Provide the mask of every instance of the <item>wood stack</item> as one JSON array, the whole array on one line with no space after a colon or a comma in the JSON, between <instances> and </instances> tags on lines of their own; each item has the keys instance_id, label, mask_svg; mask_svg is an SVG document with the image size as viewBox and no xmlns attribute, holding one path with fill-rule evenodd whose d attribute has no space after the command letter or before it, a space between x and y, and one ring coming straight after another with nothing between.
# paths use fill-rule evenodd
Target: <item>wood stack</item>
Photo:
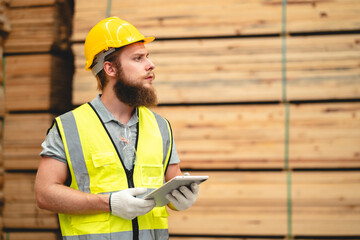
<instances>
[{"instance_id":1,"label":"wood stack","mask_svg":"<svg viewBox=\"0 0 360 240\"><path fill-rule=\"evenodd\" d=\"M4 178L3 155L3 132L5 108L4 101L4 91L3 84L4 86L3 69L3 64L4 58L3 54L4 50L4 41L7 35L10 30L10 23L8 17L8 7L9 1L0 0L0 212L2 212L4 208L4 199L3 188L4 182L3 178ZM3 216L4 215L0 214L0 234L4 233L3 232Z\"/></svg>"},{"instance_id":2,"label":"wood stack","mask_svg":"<svg viewBox=\"0 0 360 240\"><path fill-rule=\"evenodd\" d=\"M202 185L198 201L192 208L183 212L170 211L169 228L173 240L207 240L237 238L242 239L283 238L327 239L360 237L360 180L359 176L360 160L360 67L360 20L359 16L360 4L358 0L312 1L215 0L186 1L107 1L111 6L95 0L76 0L72 50L75 56L75 72L72 103L77 106L96 97L96 81L90 72L84 70L83 42L89 29L107 15L116 15L134 24L144 35L157 37L159 41L146 45L156 66L156 78L155 83L161 105L154 110L170 120L182 166L193 175L209 175L210 179ZM34 15L56 15L56 10L40 11L51 6L59 6L67 1L46 0L40 1L13 0L11 4L14 16L20 16L19 9L32 11L24 13L28 20L16 20L16 36L23 36L22 31L33 31L35 24L42 27L26 41L7 42L6 81L6 107L4 138L5 193L4 224L8 229L29 229L28 239L55 239L58 226L55 215L38 209L35 204L33 184L41 143L53 117L53 109L65 109L68 103L58 102L59 98L50 92L58 86L52 62L64 56L57 54L68 42L62 38L67 31L50 34L49 26L61 26L66 20L54 25L54 19L39 22ZM22 233L8 231L3 235L10 239L22 239ZM26 6L30 1L37 4L28 10ZM46 36L43 42L35 36ZM35 62L41 63L36 70ZM45 1L47 6L38 6ZM286 19L281 17L287 11ZM15 53L18 48L23 52Z\"/></svg>"},{"instance_id":3,"label":"wood stack","mask_svg":"<svg viewBox=\"0 0 360 240\"><path fill-rule=\"evenodd\" d=\"M72 8L71 0L26 1L11 1L9 15L12 25L12 29L5 44L5 52L7 56L5 71L6 77L5 93L6 91L6 102L5 106L7 111L25 111L42 110L63 111L71 108L71 94L68 89L71 89L73 70L73 58L70 48L71 22Z\"/></svg>"},{"instance_id":4,"label":"wood stack","mask_svg":"<svg viewBox=\"0 0 360 240\"><path fill-rule=\"evenodd\" d=\"M83 42L89 29L105 16L105 12L109 16L118 16L132 23L146 36L154 36L159 40L147 45L151 60L156 64L155 84L161 105L154 110L170 120L182 166L193 174L208 174L211 178L201 186L200 198L194 207L184 212L171 212L169 227L171 234L182 240L189 239L211 240L217 237L256 237L315 238L360 236L359 190L360 144L360 70L359 66L360 60L360 3L356 0L312 1L266 1L258 0L232 1L150 1L112 1L109 7L94 1L78 0L75 9L73 44L76 71L74 77L73 104L78 105L91 100L97 93L96 82L91 73L84 70Z\"/></svg>"},{"instance_id":5,"label":"wood stack","mask_svg":"<svg viewBox=\"0 0 360 240\"><path fill-rule=\"evenodd\" d=\"M6 58L4 64L5 78L4 82L5 94L4 114L3 149L3 165L5 169L5 181L4 186L5 202L3 211L4 239L55 239L59 236L58 221L55 213L41 210L36 206L34 194L34 181L37 167L40 159L41 145L46 136L46 131L50 126L55 115L68 110L72 108L71 97L72 79L74 70L73 56L70 44L70 38L72 30L73 0L33 0L29 1L19 0L12 0L9 4L9 18L11 25L11 29L4 43L4 50ZM24 229L27 233L21 233Z\"/></svg>"}]
</instances>

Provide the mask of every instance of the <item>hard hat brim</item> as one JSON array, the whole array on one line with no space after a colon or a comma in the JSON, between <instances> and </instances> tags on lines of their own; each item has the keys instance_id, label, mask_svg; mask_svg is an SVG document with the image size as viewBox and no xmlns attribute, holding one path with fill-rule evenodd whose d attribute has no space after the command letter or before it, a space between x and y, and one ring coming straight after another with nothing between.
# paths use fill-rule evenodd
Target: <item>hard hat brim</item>
<instances>
[{"instance_id":1,"label":"hard hat brim","mask_svg":"<svg viewBox=\"0 0 360 240\"><path fill-rule=\"evenodd\" d=\"M147 43L153 42L155 39L155 37L146 37L145 39L144 37L144 41L145 45Z\"/></svg>"}]
</instances>

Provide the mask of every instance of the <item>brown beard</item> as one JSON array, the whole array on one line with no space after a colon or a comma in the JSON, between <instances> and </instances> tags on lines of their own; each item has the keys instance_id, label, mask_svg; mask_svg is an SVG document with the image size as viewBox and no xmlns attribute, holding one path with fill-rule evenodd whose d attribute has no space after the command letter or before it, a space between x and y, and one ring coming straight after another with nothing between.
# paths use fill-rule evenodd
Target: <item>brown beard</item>
<instances>
[{"instance_id":1,"label":"brown beard","mask_svg":"<svg viewBox=\"0 0 360 240\"><path fill-rule=\"evenodd\" d=\"M118 99L124 103L125 103L132 107L140 107L138 106L152 107L157 105L157 96L155 91L152 85L150 88L144 87L142 82L138 83L132 83L127 81L126 77L119 65L116 75L117 81L114 86L114 90Z\"/></svg>"}]
</instances>

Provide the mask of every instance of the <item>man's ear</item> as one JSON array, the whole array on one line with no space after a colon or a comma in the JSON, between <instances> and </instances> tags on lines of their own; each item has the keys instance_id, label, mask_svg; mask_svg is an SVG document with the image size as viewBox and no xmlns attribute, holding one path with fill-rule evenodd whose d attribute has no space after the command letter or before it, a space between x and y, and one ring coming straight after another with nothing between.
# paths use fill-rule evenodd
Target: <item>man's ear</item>
<instances>
[{"instance_id":1,"label":"man's ear","mask_svg":"<svg viewBox=\"0 0 360 240\"><path fill-rule=\"evenodd\" d=\"M116 70L114 66L111 62L107 61L105 61L103 65L103 70L104 68L105 73L111 77L115 77L116 75Z\"/></svg>"}]
</instances>

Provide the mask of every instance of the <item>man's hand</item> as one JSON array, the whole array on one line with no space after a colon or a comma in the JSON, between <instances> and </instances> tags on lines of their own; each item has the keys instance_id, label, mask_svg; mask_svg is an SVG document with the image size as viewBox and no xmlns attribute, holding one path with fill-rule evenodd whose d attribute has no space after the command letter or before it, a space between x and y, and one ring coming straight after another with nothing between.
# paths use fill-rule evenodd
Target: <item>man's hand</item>
<instances>
[{"instance_id":1,"label":"man's hand","mask_svg":"<svg viewBox=\"0 0 360 240\"><path fill-rule=\"evenodd\" d=\"M171 194L167 194L166 197L175 208L180 211L183 210L190 208L195 202L198 196L199 192L199 188L198 184L194 183L191 184L191 189L190 189L185 186L181 186L178 190L174 190Z\"/></svg>"},{"instance_id":2,"label":"man's hand","mask_svg":"<svg viewBox=\"0 0 360 240\"><path fill-rule=\"evenodd\" d=\"M138 216L146 214L154 208L156 204L154 200L146 200L135 197L137 196L146 193L147 189L145 188L131 188L113 193L110 196L109 203L112 214L128 220L131 220Z\"/></svg>"}]
</instances>

